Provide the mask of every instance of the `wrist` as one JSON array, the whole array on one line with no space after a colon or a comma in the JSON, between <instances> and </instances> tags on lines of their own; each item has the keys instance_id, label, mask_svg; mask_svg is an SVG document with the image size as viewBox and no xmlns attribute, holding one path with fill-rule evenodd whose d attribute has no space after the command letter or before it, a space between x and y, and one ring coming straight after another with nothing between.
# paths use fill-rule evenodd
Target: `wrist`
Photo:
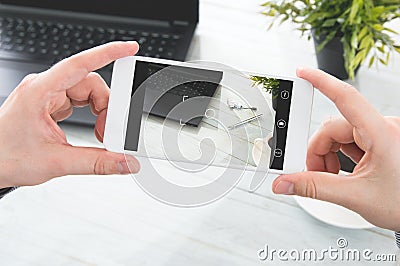
<instances>
[{"instance_id":1,"label":"wrist","mask_svg":"<svg viewBox=\"0 0 400 266\"><path fill-rule=\"evenodd\" d=\"M15 181L15 175L18 171L18 166L17 168L16 163L9 160L1 160L0 158L0 189L16 187L17 185Z\"/></svg>"}]
</instances>

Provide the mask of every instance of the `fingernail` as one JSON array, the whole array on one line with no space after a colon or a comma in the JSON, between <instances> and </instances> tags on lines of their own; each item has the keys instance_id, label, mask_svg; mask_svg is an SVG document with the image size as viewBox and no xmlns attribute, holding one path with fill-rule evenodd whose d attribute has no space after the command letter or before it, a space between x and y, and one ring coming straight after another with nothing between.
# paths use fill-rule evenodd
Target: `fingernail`
<instances>
[{"instance_id":1,"label":"fingernail","mask_svg":"<svg viewBox=\"0 0 400 266\"><path fill-rule=\"evenodd\" d=\"M301 72L306 68L302 67L298 67L296 70L297 77L298 76L300 76Z\"/></svg>"},{"instance_id":2,"label":"fingernail","mask_svg":"<svg viewBox=\"0 0 400 266\"><path fill-rule=\"evenodd\" d=\"M125 174L136 173L139 171L140 167L137 161L123 161L118 163L117 167L120 174Z\"/></svg>"},{"instance_id":3,"label":"fingernail","mask_svg":"<svg viewBox=\"0 0 400 266\"><path fill-rule=\"evenodd\" d=\"M137 41L128 41L129 44L133 45L137 45L139 49L140 47L140 46Z\"/></svg>"},{"instance_id":4,"label":"fingernail","mask_svg":"<svg viewBox=\"0 0 400 266\"><path fill-rule=\"evenodd\" d=\"M294 195L294 184L290 182L286 181L280 181L275 188L274 193L278 194L289 195Z\"/></svg>"}]
</instances>

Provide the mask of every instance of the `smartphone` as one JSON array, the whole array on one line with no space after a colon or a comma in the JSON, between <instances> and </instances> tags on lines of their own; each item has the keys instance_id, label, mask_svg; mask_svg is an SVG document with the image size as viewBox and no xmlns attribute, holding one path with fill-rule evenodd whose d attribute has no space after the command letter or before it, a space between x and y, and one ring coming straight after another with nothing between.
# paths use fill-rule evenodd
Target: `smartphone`
<instances>
[{"instance_id":1,"label":"smartphone","mask_svg":"<svg viewBox=\"0 0 400 266\"><path fill-rule=\"evenodd\" d=\"M141 157L163 159L173 162L183 162L206 166L211 165L225 167L253 169L281 174L301 171L305 169L305 165L314 87L308 82L301 79L243 72L221 64L206 62L180 62L135 56L117 60L114 65L104 139L104 144L107 150L131 155Z\"/></svg>"}]
</instances>

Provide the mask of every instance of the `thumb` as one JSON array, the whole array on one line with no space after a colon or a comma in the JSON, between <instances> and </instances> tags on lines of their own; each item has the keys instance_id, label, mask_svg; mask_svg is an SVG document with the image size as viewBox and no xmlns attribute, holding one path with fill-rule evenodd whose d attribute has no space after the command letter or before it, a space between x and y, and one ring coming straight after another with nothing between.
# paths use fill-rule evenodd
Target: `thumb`
<instances>
[{"instance_id":1,"label":"thumb","mask_svg":"<svg viewBox=\"0 0 400 266\"><path fill-rule=\"evenodd\" d=\"M81 147L75 147L71 146L63 150L62 157L63 170L66 175L87 175L93 174L98 175L121 174L137 173L140 169L140 165L137 159L131 156L110 152L104 149Z\"/></svg>"},{"instance_id":2,"label":"thumb","mask_svg":"<svg viewBox=\"0 0 400 266\"><path fill-rule=\"evenodd\" d=\"M340 176L335 174L322 172L309 172L305 172L279 176L272 184L274 194L295 195L317 199L337 204L353 210L356 204L355 200L360 200L363 194L362 183L360 179L350 176Z\"/></svg>"}]
</instances>

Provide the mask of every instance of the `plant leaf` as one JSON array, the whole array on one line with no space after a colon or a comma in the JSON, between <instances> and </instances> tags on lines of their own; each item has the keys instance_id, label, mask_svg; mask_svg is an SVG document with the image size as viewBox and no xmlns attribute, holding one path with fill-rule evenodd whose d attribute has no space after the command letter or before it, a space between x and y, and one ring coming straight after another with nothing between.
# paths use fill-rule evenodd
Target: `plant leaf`
<instances>
[{"instance_id":1,"label":"plant leaf","mask_svg":"<svg viewBox=\"0 0 400 266\"><path fill-rule=\"evenodd\" d=\"M322 43L318 45L317 49L317 53L321 51L326 45L328 43L333 39L336 34L336 31L333 31L329 33L330 34L326 36L325 39Z\"/></svg>"},{"instance_id":2,"label":"plant leaf","mask_svg":"<svg viewBox=\"0 0 400 266\"><path fill-rule=\"evenodd\" d=\"M268 29L269 30L274 26L274 22L273 21L269 24Z\"/></svg>"},{"instance_id":3,"label":"plant leaf","mask_svg":"<svg viewBox=\"0 0 400 266\"><path fill-rule=\"evenodd\" d=\"M368 27L366 26L365 25L358 35L358 40L360 41L367 35L368 31Z\"/></svg>"},{"instance_id":4,"label":"plant leaf","mask_svg":"<svg viewBox=\"0 0 400 266\"><path fill-rule=\"evenodd\" d=\"M354 68L356 68L361 64L363 63L365 59L367 54L366 53L366 49L364 49L362 50L356 54L355 58L354 59Z\"/></svg>"},{"instance_id":5,"label":"plant leaf","mask_svg":"<svg viewBox=\"0 0 400 266\"><path fill-rule=\"evenodd\" d=\"M372 56L370 59L368 67L371 68L375 60L375 56Z\"/></svg>"},{"instance_id":6,"label":"plant leaf","mask_svg":"<svg viewBox=\"0 0 400 266\"><path fill-rule=\"evenodd\" d=\"M356 32L354 31L352 35L351 42L351 46L356 49L358 46L358 40Z\"/></svg>"},{"instance_id":7,"label":"plant leaf","mask_svg":"<svg viewBox=\"0 0 400 266\"><path fill-rule=\"evenodd\" d=\"M385 46L382 42L382 45L377 47L378 50L382 53L386 52L385 51L384 48Z\"/></svg>"},{"instance_id":8,"label":"plant leaf","mask_svg":"<svg viewBox=\"0 0 400 266\"><path fill-rule=\"evenodd\" d=\"M351 12L350 10L349 21L351 25L353 23L359 8L359 2L357 0L353 0L355 1L352 1Z\"/></svg>"},{"instance_id":9,"label":"plant leaf","mask_svg":"<svg viewBox=\"0 0 400 266\"><path fill-rule=\"evenodd\" d=\"M378 6L376 7L375 7L371 9L371 13L374 18L378 18L385 10L385 7L383 6Z\"/></svg>"},{"instance_id":10,"label":"plant leaf","mask_svg":"<svg viewBox=\"0 0 400 266\"><path fill-rule=\"evenodd\" d=\"M326 19L322 25L322 27L330 27L334 26L337 21L336 19L328 19L327 21Z\"/></svg>"},{"instance_id":11,"label":"plant leaf","mask_svg":"<svg viewBox=\"0 0 400 266\"><path fill-rule=\"evenodd\" d=\"M385 28L380 24L375 24L374 23L373 28L378 31L381 31Z\"/></svg>"},{"instance_id":12,"label":"plant leaf","mask_svg":"<svg viewBox=\"0 0 400 266\"><path fill-rule=\"evenodd\" d=\"M386 56L386 62L385 60L386 64L387 65L388 65L390 58L390 52L388 52Z\"/></svg>"},{"instance_id":13,"label":"plant leaf","mask_svg":"<svg viewBox=\"0 0 400 266\"><path fill-rule=\"evenodd\" d=\"M359 48L360 49L368 49L370 48L371 40L373 41L373 39L371 35L366 35L361 41Z\"/></svg>"},{"instance_id":14,"label":"plant leaf","mask_svg":"<svg viewBox=\"0 0 400 266\"><path fill-rule=\"evenodd\" d=\"M384 26L384 30L392 33L398 35L396 34L400 34L399 33L392 29L385 27Z\"/></svg>"}]
</instances>

